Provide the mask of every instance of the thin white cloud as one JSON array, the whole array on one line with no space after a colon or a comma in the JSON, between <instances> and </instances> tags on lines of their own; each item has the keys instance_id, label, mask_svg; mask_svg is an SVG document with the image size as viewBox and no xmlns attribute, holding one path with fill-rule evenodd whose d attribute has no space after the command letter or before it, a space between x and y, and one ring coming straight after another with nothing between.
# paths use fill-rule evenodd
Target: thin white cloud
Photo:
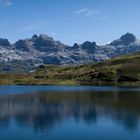
<instances>
[{"instance_id":1,"label":"thin white cloud","mask_svg":"<svg viewBox=\"0 0 140 140\"><path fill-rule=\"evenodd\" d=\"M94 12L93 10L89 10L84 14L87 16L91 16L95 13Z\"/></svg>"},{"instance_id":2,"label":"thin white cloud","mask_svg":"<svg viewBox=\"0 0 140 140\"><path fill-rule=\"evenodd\" d=\"M13 4L12 1L13 0L0 0L0 5L5 6L11 6Z\"/></svg>"},{"instance_id":3,"label":"thin white cloud","mask_svg":"<svg viewBox=\"0 0 140 140\"><path fill-rule=\"evenodd\" d=\"M46 28L48 25L48 24L44 22L41 22L37 23L25 26L19 29L21 32L25 32L34 31L34 30Z\"/></svg>"},{"instance_id":4,"label":"thin white cloud","mask_svg":"<svg viewBox=\"0 0 140 140\"><path fill-rule=\"evenodd\" d=\"M86 14L84 15L89 16L90 16L98 14L102 13L101 12L96 10L88 10Z\"/></svg>"},{"instance_id":5,"label":"thin white cloud","mask_svg":"<svg viewBox=\"0 0 140 140\"><path fill-rule=\"evenodd\" d=\"M78 10L74 12L74 13L78 15L81 14L85 13L89 10L87 8L83 8L83 9Z\"/></svg>"},{"instance_id":6,"label":"thin white cloud","mask_svg":"<svg viewBox=\"0 0 140 140\"><path fill-rule=\"evenodd\" d=\"M98 14L102 13L101 12L96 10L94 10L87 8L82 8L84 9L80 9L74 12L74 14L79 15L88 16L92 16Z\"/></svg>"}]
</instances>

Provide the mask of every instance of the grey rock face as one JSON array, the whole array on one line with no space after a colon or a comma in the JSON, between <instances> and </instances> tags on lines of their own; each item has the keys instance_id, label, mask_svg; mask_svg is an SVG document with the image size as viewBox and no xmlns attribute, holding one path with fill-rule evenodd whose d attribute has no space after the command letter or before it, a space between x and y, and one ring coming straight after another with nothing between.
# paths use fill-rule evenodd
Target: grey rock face
<instances>
[{"instance_id":1,"label":"grey rock face","mask_svg":"<svg viewBox=\"0 0 140 140\"><path fill-rule=\"evenodd\" d=\"M72 46L65 45L62 43L58 41L56 41L52 38L48 36L44 35L33 35L32 38L21 40L18 41L11 45L7 39L0 39L0 64L2 70L3 65L9 65L9 63L11 67L18 64L21 68L24 64L24 69L32 70L32 69L37 67L40 65L45 64L66 65L75 64L79 64L91 62L98 62L115 57L131 53L138 51L140 51L140 42L134 35L130 33L126 33L126 34L122 36L118 39L106 45L97 45L96 42L91 42L87 41L82 44L78 44L76 43Z\"/></svg>"},{"instance_id":2,"label":"grey rock face","mask_svg":"<svg viewBox=\"0 0 140 140\"><path fill-rule=\"evenodd\" d=\"M9 41L6 39L4 39L0 38L0 46L2 47L6 46L10 46L11 45Z\"/></svg>"},{"instance_id":3,"label":"grey rock face","mask_svg":"<svg viewBox=\"0 0 140 140\"><path fill-rule=\"evenodd\" d=\"M17 41L14 45L14 48L18 50L25 51L29 51L29 46L27 41L25 40L21 40Z\"/></svg>"},{"instance_id":4,"label":"grey rock face","mask_svg":"<svg viewBox=\"0 0 140 140\"><path fill-rule=\"evenodd\" d=\"M120 45L128 45L135 42L136 41L136 37L132 34L130 33L126 33L126 34L121 36L120 39L114 41L109 44L112 45L117 46Z\"/></svg>"}]
</instances>

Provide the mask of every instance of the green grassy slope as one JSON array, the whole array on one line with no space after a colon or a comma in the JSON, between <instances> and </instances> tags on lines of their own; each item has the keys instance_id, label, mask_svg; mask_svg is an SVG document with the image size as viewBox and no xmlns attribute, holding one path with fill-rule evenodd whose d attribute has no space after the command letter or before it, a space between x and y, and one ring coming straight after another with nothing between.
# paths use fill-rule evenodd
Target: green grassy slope
<instances>
[{"instance_id":1,"label":"green grassy slope","mask_svg":"<svg viewBox=\"0 0 140 140\"><path fill-rule=\"evenodd\" d=\"M99 84L106 84L111 83L115 84L122 83L127 83L132 84L139 83L140 79L140 53L137 53L133 54L117 58L106 61L100 63L83 65L77 66L66 67L54 66L50 65L44 66L36 71L35 76L36 79L51 79L66 80L77 81L80 83Z\"/></svg>"},{"instance_id":2,"label":"green grassy slope","mask_svg":"<svg viewBox=\"0 0 140 140\"><path fill-rule=\"evenodd\" d=\"M140 85L140 52L133 54L124 56L99 63L93 64L88 64L77 66L58 66L50 65L40 66L35 73L29 74L19 75L21 74L1 74L0 77L0 84L64 84L68 85L83 84L98 84L102 85L106 84L123 85Z\"/></svg>"}]
</instances>

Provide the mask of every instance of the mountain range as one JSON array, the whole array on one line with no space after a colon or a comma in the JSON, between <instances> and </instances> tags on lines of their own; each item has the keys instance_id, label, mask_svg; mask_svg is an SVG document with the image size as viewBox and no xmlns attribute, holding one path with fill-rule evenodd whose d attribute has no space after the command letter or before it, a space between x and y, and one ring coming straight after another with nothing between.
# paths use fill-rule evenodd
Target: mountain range
<instances>
[{"instance_id":1,"label":"mountain range","mask_svg":"<svg viewBox=\"0 0 140 140\"><path fill-rule=\"evenodd\" d=\"M65 65L80 64L88 63L93 62L99 62L123 55L124 55L135 52L140 51L140 42L134 35L130 33L126 33L119 38L105 45L99 45L95 42L93 42L87 41L82 44L78 44L76 43L72 46L66 45L46 35L33 35L32 38L27 39L19 40L12 44L7 40L9 39L4 39L0 38L0 72L6 71L7 72L25 72L34 70L37 67L43 64Z\"/></svg>"}]
</instances>

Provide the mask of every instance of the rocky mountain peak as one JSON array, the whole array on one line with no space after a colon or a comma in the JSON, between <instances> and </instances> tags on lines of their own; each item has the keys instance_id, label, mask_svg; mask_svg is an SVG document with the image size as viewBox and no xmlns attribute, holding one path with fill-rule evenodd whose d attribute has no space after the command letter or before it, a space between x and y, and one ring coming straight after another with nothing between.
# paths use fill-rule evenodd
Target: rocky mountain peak
<instances>
[{"instance_id":1,"label":"rocky mountain peak","mask_svg":"<svg viewBox=\"0 0 140 140\"><path fill-rule=\"evenodd\" d=\"M22 39L19 40L13 45L15 49L17 49L23 51L29 51L29 49L27 45L27 40L20 40Z\"/></svg>"},{"instance_id":2,"label":"rocky mountain peak","mask_svg":"<svg viewBox=\"0 0 140 140\"><path fill-rule=\"evenodd\" d=\"M75 49L79 48L79 44L78 43L74 43L73 48Z\"/></svg>"},{"instance_id":3,"label":"rocky mountain peak","mask_svg":"<svg viewBox=\"0 0 140 140\"><path fill-rule=\"evenodd\" d=\"M32 39L37 39L38 37L35 33L32 37Z\"/></svg>"},{"instance_id":4,"label":"rocky mountain peak","mask_svg":"<svg viewBox=\"0 0 140 140\"><path fill-rule=\"evenodd\" d=\"M41 46L45 47L46 46L52 46L50 45L54 42L53 38L50 37L46 35L40 34L39 36L35 41L35 46L38 48L42 47Z\"/></svg>"},{"instance_id":5,"label":"rocky mountain peak","mask_svg":"<svg viewBox=\"0 0 140 140\"><path fill-rule=\"evenodd\" d=\"M52 41L54 39L46 35L42 34L40 34L39 39L47 41Z\"/></svg>"},{"instance_id":6,"label":"rocky mountain peak","mask_svg":"<svg viewBox=\"0 0 140 140\"><path fill-rule=\"evenodd\" d=\"M92 49L96 47L96 42L93 42L87 41L85 42L81 45L82 49L88 49L88 50Z\"/></svg>"},{"instance_id":7,"label":"rocky mountain peak","mask_svg":"<svg viewBox=\"0 0 140 140\"><path fill-rule=\"evenodd\" d=\"M126 45L132 43L136 41L136 39L135 35L134 35L130 33L126 33L125 35L122 35L120 39L121 39Z\"/></svg>"},{"instance_id":8,"label":"rocky mountain peak","mask_svg":"<svg viewBox=\"0 0 140 140\"><path fill-rule=\"evenodd\" d=\"M9 41L7 40L9 39L6 39L0 38L0 46L10 46L11 45Z\"/></svg>"},{"instance_id":9,"label":"rocky mountain peak","mask_svg":"<svg viewBox=\"0 0 140 140\"><path fill-rule=\"evenodd\" d=\"M134 36L132 33L127 33L123 35L120 37L121 38L110 43L110 45L118 46L119 45L128 45L135 42L136 40L135 34Z\"/></svg>"}]
</instances>

